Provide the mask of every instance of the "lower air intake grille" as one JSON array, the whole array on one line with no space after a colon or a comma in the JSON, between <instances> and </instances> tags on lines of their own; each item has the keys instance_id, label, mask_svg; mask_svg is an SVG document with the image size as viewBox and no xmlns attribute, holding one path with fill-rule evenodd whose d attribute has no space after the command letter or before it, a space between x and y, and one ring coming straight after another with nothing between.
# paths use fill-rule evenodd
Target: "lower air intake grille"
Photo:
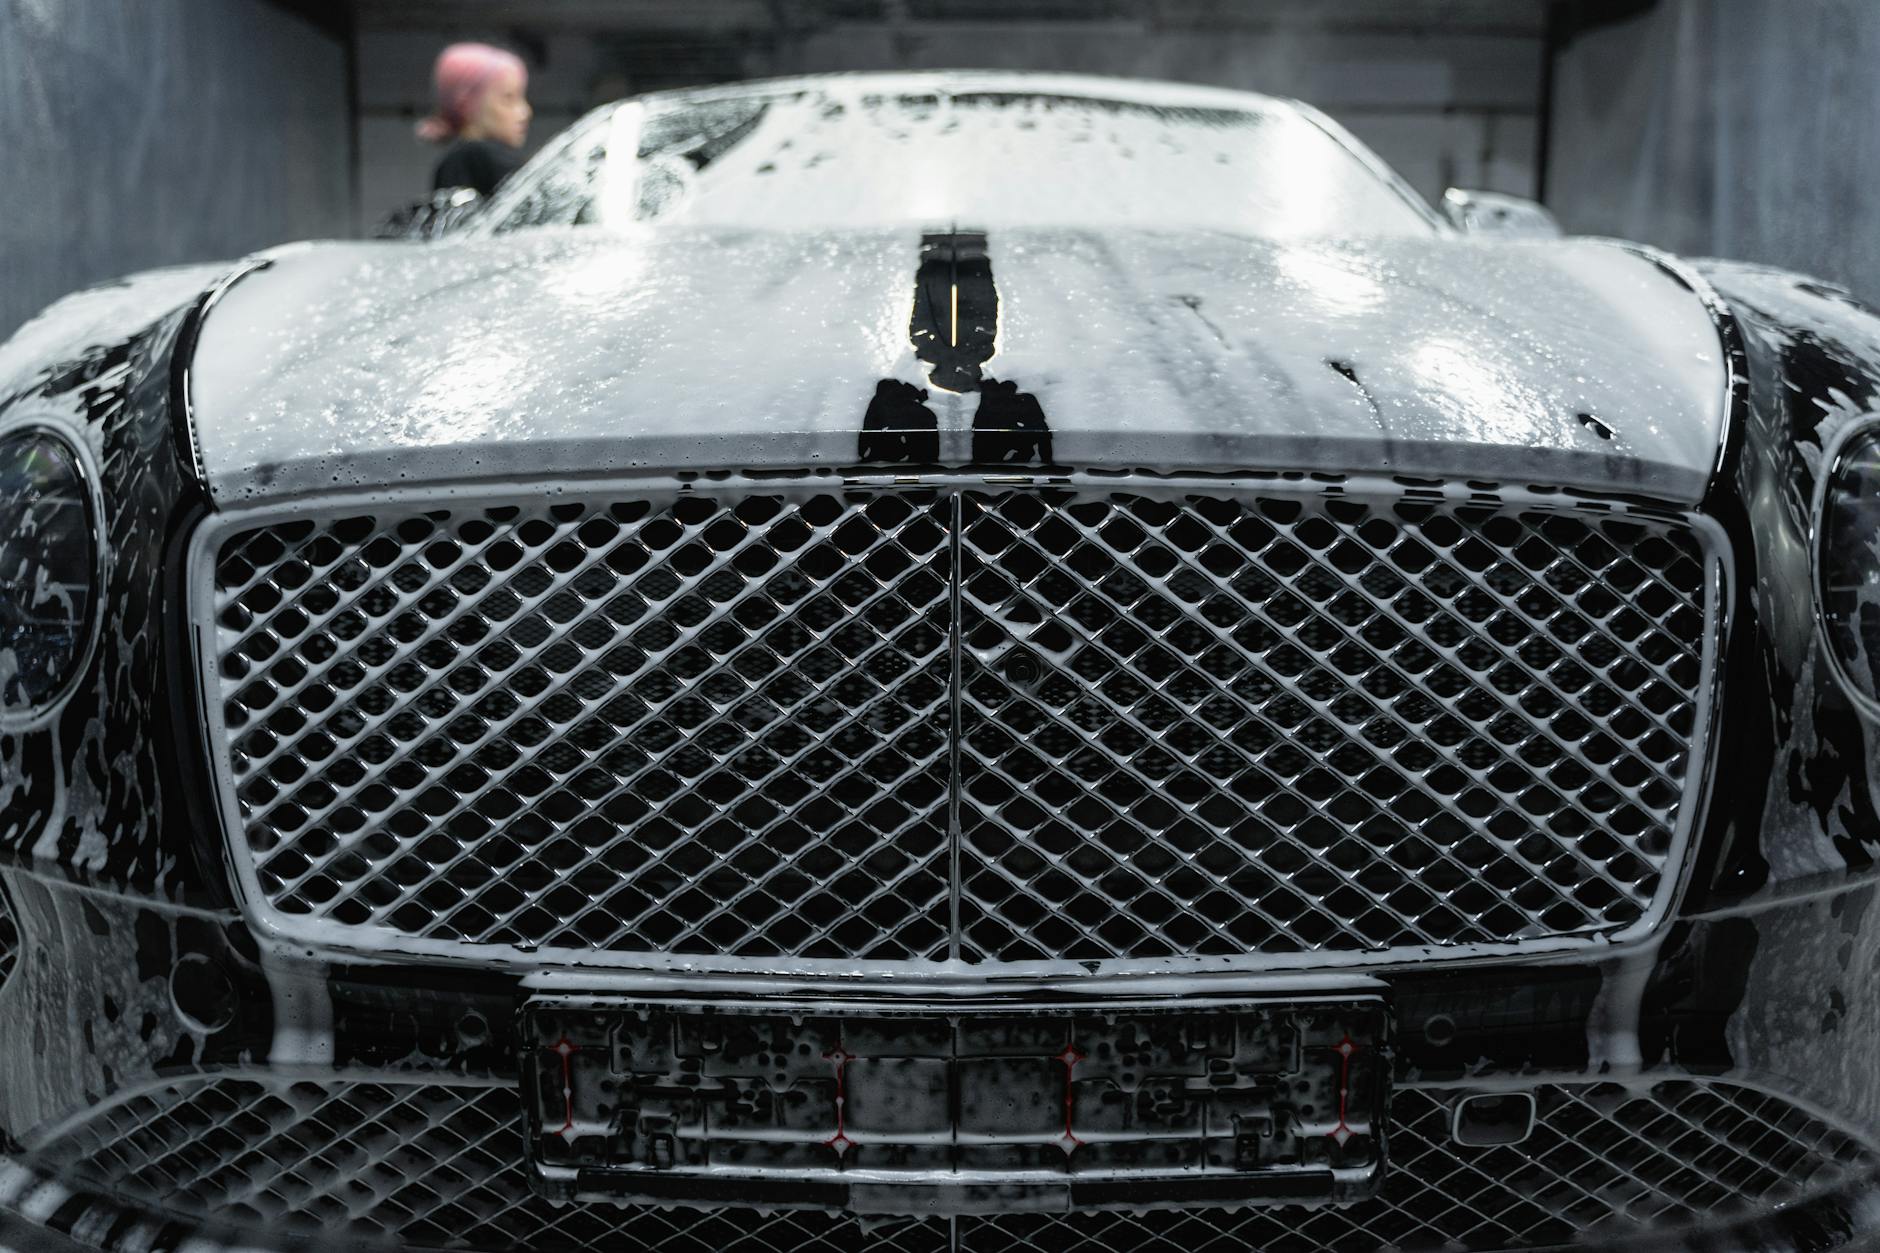
<instances>
[{"instance_id":1,"label":"lower air intake grille","mask_svg":"<svg viewBox=\"0 0 1880 1253\"><path fill-rule=\"evenodd\" d=\"M1781 1100L1729 1084L1676 1079L1637 1089L1587 1083L1537 1086L1538 1125L1519 1147L1466 1148L1451 1141L1448 1092L1404 1089L1392 1099L1391 1168L1380 1196L1350 1207L1029 1214L958 1218L956 1234L947 1220L868 1220L821 1212L550 1206L528 1190L517 1096L510 1088L248 1078L187 1079L116 1106L38 1153L32 1163L120 1201L282 1231L313 1227L363 1240L392 1237L414 1246L502 1250L741 1250L749 1253L1058 1250L1286 1249L1289 1253L1352 1253L1382 1249L1520 1249L1579 1243L1600 1247L1620 1238L1754 1215L1876 1167L1869 1149Z\"/></svg>"},{"instance_id":2,"label":"lower air intake grille","mask_svg":"<svg viewBox=\"0 0 1880 1253\"><path fill-rule=\"evenodd\" d=\"M928 489L582 502L273 522L225 536L204 589L220 629L220 672L210 680L250 893L291 933L337 923L387 945L769 958L1008 962L1369 952L1616 933L1645 919L1665 888L1699 725L1708 636L1705 557L1692 531L1630 515L1425 501Z\"/></svg>"}]
</instances>

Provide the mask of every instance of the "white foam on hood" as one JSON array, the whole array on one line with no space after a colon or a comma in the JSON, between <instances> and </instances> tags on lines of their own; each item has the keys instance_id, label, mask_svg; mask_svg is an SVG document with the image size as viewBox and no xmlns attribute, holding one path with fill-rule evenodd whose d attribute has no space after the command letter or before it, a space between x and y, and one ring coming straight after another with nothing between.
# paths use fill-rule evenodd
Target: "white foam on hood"
<instances>
[{"instance_id":1,"label":"white foam on hood","mask_svg":"<svg viewBox=\"0 0 1880 1253\"><path fill-rule=\"evenodd\" d=\"M879 378L926 379L907 338L921 233L913 229L832 232L643 227L542 229L479 241L322 245L289 254L234 287L207 321L195 362L195 406L203 457L218 502L464 480L516 481L652 470L850 465L863 415ZM1700 301L1646 260L1598 242L1489 243L1448 237L1283 244L1212 232L989 227L988 246L1001 303L997 353L985 369L1037 395L1052 427L1057 461L1080 467L1307 469L1457 476L1642 492L1695 502L1714 469L1724 416L1725 369L1715 329ZM974 397L934 393L943 428L970 427ZM943 456L965 442L943 436Z\"/></svg>"},{"instance_id":2,"label":"white foam on hood","mask_svg":"<svg viewBox=\"0 0 1880 1253\"><path fill-rule=\"evenodd\" d=\"M208 265L180 266L148 271L68 295L23 324L10 338L0 343L0 397L11 393L41 371L92 345L107 343L136 332L155 318L191 300L229 269L227 262Z\"/></svg>"}]
</instances>

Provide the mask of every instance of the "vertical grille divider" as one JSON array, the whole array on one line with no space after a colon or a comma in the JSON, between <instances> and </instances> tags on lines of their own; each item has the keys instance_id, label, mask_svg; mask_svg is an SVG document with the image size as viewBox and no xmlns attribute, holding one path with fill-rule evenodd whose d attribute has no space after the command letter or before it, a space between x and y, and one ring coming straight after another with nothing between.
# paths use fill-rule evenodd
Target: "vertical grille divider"
<instances>
[{"instance_id":1,"label":"vertical grille divider","mask_svg":"<svg viewBox=\"0 0 1880 1253\"><path fill-rule=\"evenodd\" d=\"M950 678L948 820L950 917L948 959L956 962L962 959L961 874L962 827L960 819L963 686L962 569L963 490L951 493L950 527L949 648Z\"/></svg>"}]
</instances>

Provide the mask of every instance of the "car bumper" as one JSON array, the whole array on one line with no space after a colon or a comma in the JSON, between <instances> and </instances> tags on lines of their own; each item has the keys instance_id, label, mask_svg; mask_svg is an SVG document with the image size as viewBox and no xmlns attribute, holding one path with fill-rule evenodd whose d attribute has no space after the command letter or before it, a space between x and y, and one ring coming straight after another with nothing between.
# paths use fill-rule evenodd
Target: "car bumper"
<instances>
[{"instance_id":1,"label":"car bumper","mask_svg":"<svg viewBox=\"0 0 1880 1253\"><path fill-rule=\"evenodd\" d=\"M725 1181L692 1193L591 1180L575 1204L549 1198L532 1148L524 1006L564 1000L571 982L620 1001L623 989L569 972L531 982L493 972L400 965L346 966L257 946L239 916L140 901L9 870L4 877L18 936L0 1002L1 1102L12 1162L0 1203L47 1230L72 1232L101 1247L151 1247L155 1231L234 1242L327 1238L475 1248L724 1247L739 1233L768 1232L774 1247L914 1248L1192 1245L1203 1232L1236 1246L1338 1250L1451 1245L1490 1249L1769 1233L1797 1247L1835 1247L1867 1228L1877 1145L1868 1006L1837 989L1875 956L1857 926L1874 889L1793 899L1729 918L1680 922L1651 945L1599 957L1456 968L1433 963L1365 975L1389 1011L1392 1056L1382 1130L1387 1162L1374 1188L1312 1198L1276 1195L1207 1166L1172 1173L1198 1189L1133 1190L1123 1182L1039 1189L966 1178L942 1161L871 1177L863 1163L839 1198L801 1161L768 1171L762 1188ZM830 994L803 987L715 992L707 979L690 991L688 1004L801 1013ZM950 1007L958 1015L1068 1012L1043 993ZM1209 991L1215 1003L1271 1003L1279 993L1271 980ZM1128 1021L1127 1001L1111 986L1076 1010ZM1847 943L1823 945L1823 928L1836 927ZM1201 1004L1196 988L1167 1002Z\"/></svg>"}]
</instances>

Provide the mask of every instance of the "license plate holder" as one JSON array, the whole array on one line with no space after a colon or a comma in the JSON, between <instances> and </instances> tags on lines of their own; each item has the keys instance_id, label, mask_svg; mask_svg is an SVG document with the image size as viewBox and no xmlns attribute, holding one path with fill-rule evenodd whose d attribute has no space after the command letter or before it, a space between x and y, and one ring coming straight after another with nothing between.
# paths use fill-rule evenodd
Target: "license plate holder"
<instances>
[{"instance_id":1,"label":"license plate holder","mask_svg":"<svg viewBox=\"0 0 1880 1253\"><path fill-rule=\"evenodd\" d=\"M894 1213L1268 1203L1341 1204L1374 1194L1385 1168L1391 1017L1381 996L1344 996L1031 1007L828 1005L802 1009L574 995L535 996L522 1007L520 1067L532 1173L538 1191L559 1200L722 1203Z\"/></svg>"}]
</instances>

